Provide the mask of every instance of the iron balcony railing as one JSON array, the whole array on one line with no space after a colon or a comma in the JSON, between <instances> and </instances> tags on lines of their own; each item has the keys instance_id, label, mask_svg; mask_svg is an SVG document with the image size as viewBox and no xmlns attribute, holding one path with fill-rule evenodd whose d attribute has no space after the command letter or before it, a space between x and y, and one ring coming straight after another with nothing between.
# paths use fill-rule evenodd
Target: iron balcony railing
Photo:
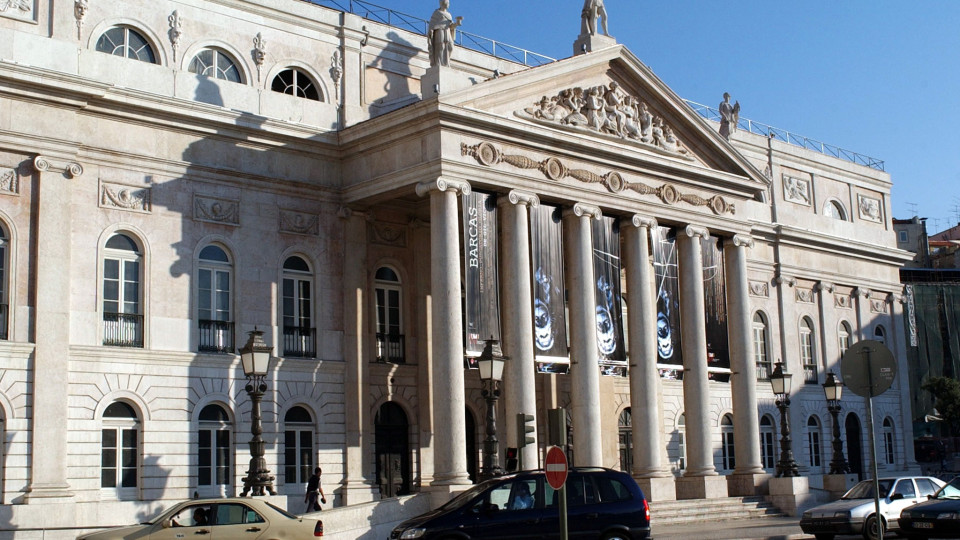
<instances>
[{"instance_id":1,"label":"iron balcony railing","mask_svg":"<svg viewBox=\"0 0 960 540\"><path fill-rule=\"evenodd\" d=\"M316 329L307 327L284 326L283 331L283 348L284 356L288 357L311 358L316 357Z\"/></svg>"},{"instance_id":2,"label":"iron balcony railing","mask_svg":"<svg viewBox=\"0 0 960 540\"><path fill-rule=\"evenodd\" d=\"M772 371L772 367L770 362L756 362L756 378L759 380L768 380L769 376Z\"/></svg>"},{"instance_id":3,"label":"iron balcony railing","mask_svg":"<svg viewBox=\"0 0 960 540\"><path fill-rule=\"evenodd\" d=\"M885 166L884 161L867 156L778 128L744 118L739 118L736 128L752 133L775 138L793 145L871 168L876 170L883 171ZM691 101L685 100L688 105L692 107L696 113L705 119L719 123L721 118L719 110L714 108Z\"/></svg>"},{"instance_id":4,"label":"iron balcony railing","mask_svg":"<svg viewBox=\"0 0 960 540\"><path fill-rule=\"evenodd\" d=\"M415 16L409 15L362 0L305 0L311 3L358 15L369 20L412 32L421 35L427 35L428 21ZM557 59L467 32L457 31L455 41L457 45L501 59L533 67L551 63Z\"/></svg>"},{"instance_id":5,"label":"iron balcony railing","mask_svg":"<svg viewBox=\"0 0 960 540\"><path fill-rule=\"evenodd\" d=\"M0 304L0 340L8 340L8 304Z\"/></svg>"},{"instance_id":6,"label":"iron balcony railing","mask_svg":"<svg viewBox=\"0 0 960 540\"><path fill-rule=\"evenodd\" d=\"M105 313L103 315L103 345L109 346L143 348L143 316L139 314L119 313Z\"/></svg>"},{"instance_id":7,"label":"iron balcony railing","mask_svg":"<svg viewBox=\"0 0 960 540\"><path fill-rule=\"evenodd\" d=\"M232 322L209 320L200 320L198 324L199 334L198 350L202 352L225 353L232 353L234 350L234 325Z\"/></svg>"},{"instance_id":8,"label":"iron balcony railing","mask_svg":"<svg viewBox=\"0 0 960 540\"><path fill-rule=\"evenodd\" d=\"M377 361L383 363L405 364L405 356L404 335L400 334L391 334L377 333L376 337L377 341Z\"/></svg>"}]
</instances>

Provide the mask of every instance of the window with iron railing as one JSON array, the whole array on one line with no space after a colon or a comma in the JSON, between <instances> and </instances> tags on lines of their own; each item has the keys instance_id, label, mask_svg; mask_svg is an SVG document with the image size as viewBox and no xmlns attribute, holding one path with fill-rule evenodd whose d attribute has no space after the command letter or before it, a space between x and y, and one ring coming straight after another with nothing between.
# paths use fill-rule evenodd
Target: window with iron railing
<instances>
[{"instance_id":1,"label":"window with iron railing","mask_svg":"<svg viewBox=\"0 0 960 540\"><path fill-rule=\"evenodd\" d=\"M143 316L138 314L116 313L105 313L103 315L103 344L108 346L129 347L143 347Z\"/></svg>"},{"instance_id":2,"label":"window with iron railing","mask_svg":"<svg viewBox=\"0 0 960 540\"><path fill-rule=\"evenodd\" d=\"M201 319L198 324L199 331L198 350L201 352L230 353L234 352L234 325L232 322L209 320Z\"/></svg>"},{"instance_id":3,"label":"window with iron railing","mask_svg":"<svg viewBox=\"0 0 960 540\"><path fill-rule=\"evenodd\" d=\"M199 253L198 285L197 289L198 321L198 351L205 352L232 353L234 349L234 324L232 320L232 262L226 251L219 245L208 245Z\"/></svg>"},{"instance_id":4,"label":"window with iron railing","mask_svg":"<svg viewBox=\"0 0 960 540\"><path fill-rule=\"evenodd\" d=\"M109 238L104 247L103 258L102 309L103 331L103 344L108 346L143 347L143 325L144 319L141 309L141 281L142 251L137 241L126 233L117 233Z\"/></svg>"},{"instance_id":5,"label":"window with iron railing","mask_svg":"<svg viewBox=\"0 0 960 540\"><path fill-rule=\"evenodd\" d=\"M0 304L0 340L8 340L8 304Z\"/></svg>"},{"instance_id":6,"label":"window with iron railing","mask_svg":"<svg viewBox=\"0 0 960 540\"><path fill-rule=\"evenodd\" d=\"M377 362L400 364L405 363L405 358L404 335L400 334L383 334L379 333L376 335L377 341Z\"/></svg>"},{"instance_id":7,"label":"window with iron railing","mask_svg":"<svg viewBox=\"0 0 960 540\"><path fill-rule=\"evenodd\" d=\"M283 324L283 356L309 358L316 357L316 330L313 326L312 309L312 288L313 279L310 266L304 258L299 256L290 256L283 263L282 298L281 312Z\"/></svg>"},{"instance_id":8,"label":"window with iron railing","mask_svg":"<svg viewBox=\"0 0 960 540\"><path fill-rule=\"evenodd\" d=\"M304 327L284 326L283 331L283 346L284 356L288 357L311 358L316 358L316 329Z\"/></svg>"},{"instance_id":9,"label":"window with iron railing","mask_svg":"<svg viewBox=\"0 0 960 540\"><path fill-rule=\"evenodd\" d=\"M808 383L818 383L818 373L814 351L814 334L812 322L805 316L800 323L799 340L801 361L804 372L804 380Z\"/></svg>"},{"instance_id":10,"label":"window with iron railing","mask_svg":"<svg viewBox=\"0 0 960 540\"><path fill-rule=\"evenodd\" d=\"M767 324L766 319L762 313L758 311L754 315L752 324L753 344L756 367L756 376L758 380L768 380L772 369L771 363L767 353Z\"/></svg>"}]
</instances>

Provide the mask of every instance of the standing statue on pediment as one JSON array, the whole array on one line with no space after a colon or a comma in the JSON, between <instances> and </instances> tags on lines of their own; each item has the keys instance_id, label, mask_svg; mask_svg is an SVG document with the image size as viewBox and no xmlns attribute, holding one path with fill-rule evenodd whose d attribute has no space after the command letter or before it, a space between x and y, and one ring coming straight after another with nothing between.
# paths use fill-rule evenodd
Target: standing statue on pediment
<instances>
[{"instance_id":1,"label":"standing statue on pediment","mask_svg":"<svg viewBox=\"0 0 960 540\"><path fill-rule=\"evenodd\" d=\"M624 136L633 139L640 139L641 133L640 127L638 123L640 114L639 103L637 99L632 96L628 95L624 99L624 105L623 110L625 118L624 127Z\"/></svg>"},{"instance_id":2,"label":"standing statue on pediment","mask_svg":"<svg viewBox=\"0 0 960 540\"><path fill-rule=\"evenodd\" d=\"M665 145L664 132L663 128L664 126L663 119L658 116L654 121L652 129L652 134L653 144L660 147L664 147Z\"/></svg>"},{"instance_id":3,"label":"standing statue on pediment","mask_svg":"<svg viewBox=\"0 0 960 540\"><path fill-rule=\"evenodd\" d=\"M624 132L625 115L622 109L623 105L623 99L618 91L619 87L618 83L613 80L610 84L604 95L605 103L605 111L607 118L615 122L615 133L623 138L625 131Z\"/></svg>"},{"instance_id":4,"label":"standing statue on pediment","mask_svg":"<svg viewBox=\"0 0 960 540\"><path fill-rule=\"evenodd\" d=\"M581 35L596 35L598 31L598 21L604 34L609 36L607 25L607 14L602 0L585 0L581 16L582 20Z\"/></svg>"},{"instance_id":5,"label":"standing statue on pediment","mask_svg":"<svg viewBox=\"0 0 960 540\"><path fill-rule=\"evenodd\" d=\"M649 112L647 104L641 101L639 114L640 136L641 141L649 144L653 142L653 115Z\"/></svg>"},{"instance_id":6,"label":"standing statue on pediment","mask_svg":"<svg viewBox=\"0 0 960 540\"><path fill-rule=\"evenodd\" d=\"M730 94L725 92L723 96L724 101L719 105L720 121L720 128L719 132L725 139L729 139L730 134L736 131L737 124L739 119L740 106L738 101L734 104L730 104Z\"/></svg>"},{"instance_id":7,"label":"standing statue on pediment","mask_svg":"<svg viewBox=\"0 0 960 540\"><path fill-rule=\"evenodd\" d=\"M584 112L588 122L588 126L597 131L601 130L605 123L605 119L602 113L604 107L603 90L602 86L590 88L585 99Z\"/></svg>"},{"instance_id":8,"label":"standing statue on pediment","mask_svg":"<svg viewBox=\"0 0 960 540\"><path fill-rule=\"evenodd\" d=\"M449 67L455 42L455 36L456 28L462 24L463 17L456 17L455 21L449 11L449 0L440 0L439 8L433 14L429 22L428 33L428 49L431 66L442 66Z\"/></svg>"}]
</instances>

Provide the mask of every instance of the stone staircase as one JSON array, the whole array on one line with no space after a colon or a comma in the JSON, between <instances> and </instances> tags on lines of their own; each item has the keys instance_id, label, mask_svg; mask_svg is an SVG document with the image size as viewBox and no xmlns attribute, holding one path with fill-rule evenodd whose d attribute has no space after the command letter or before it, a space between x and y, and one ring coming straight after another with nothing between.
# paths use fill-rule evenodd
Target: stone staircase
<instances>
[{"instance_id":1,"label":"stone staircase","mask_svg":"<svg viewBox=\"0 0 960 540\"><path fill-rule=\"evenodd\" d=\"M653 501L649 503L652 526L658 526L715 521L723 521L739 519L747 519L784 516L782 512L762 497L732 497L728 498L686 500L674 501Z\"/></svg>"}]
</instances>

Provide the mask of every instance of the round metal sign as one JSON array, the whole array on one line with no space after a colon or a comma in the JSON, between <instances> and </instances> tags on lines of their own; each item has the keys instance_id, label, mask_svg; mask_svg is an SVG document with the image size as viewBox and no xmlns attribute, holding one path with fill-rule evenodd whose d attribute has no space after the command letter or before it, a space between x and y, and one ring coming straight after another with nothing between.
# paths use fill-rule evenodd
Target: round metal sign
<instances>
[{"instance_id":1,"label":"round metal sign","mask_svg":"<svg viewBox=\"0 0 960 540\"><path fill-rule=\"evenodd\" d=\"M565 454L561 448L553 446L548 449L545 460L545 473L548 484L555 490L560 490L567 478L568 472L568 464Z\"/></svg>"},{"instance_id":2,"label":"round metal sign","mask_svg":"<svg viewBox=\"0 0 960 540\"><path fill-rule=\"evenodd\" d=\"M874 340L864 340L854 344L845 352L841 358L840 366L843 383L849 390L862 397L876 397L889 389L895 380L897 363L891 351L881 342Z\"/></svg>"}]
</instances>

